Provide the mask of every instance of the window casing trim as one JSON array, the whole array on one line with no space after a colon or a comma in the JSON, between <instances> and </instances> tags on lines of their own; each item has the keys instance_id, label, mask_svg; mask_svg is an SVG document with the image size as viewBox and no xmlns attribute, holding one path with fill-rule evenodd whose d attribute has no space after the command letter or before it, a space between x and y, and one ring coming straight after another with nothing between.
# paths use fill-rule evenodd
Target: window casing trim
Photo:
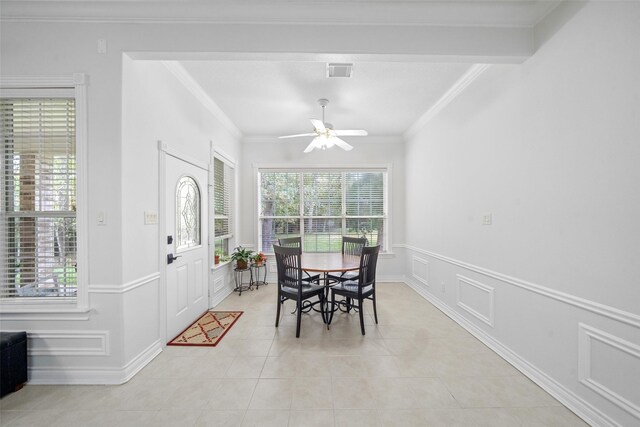
<instances>
[{"instance_id":1,"label":"window casing trim","mask_svg":"<svg viewBox=\"0 0 640 427\"><path fill-rule=\"evenodd\" d=\"M391 189L393 188L393 167L391 163L371 164L338 164L319 164L311 166L307 164L263 163L253 163L253 193L252 198L255 205L253 212L253 232L255 247L260 247L260 229L259 231L260 218L273 218L270 216L260 216L259 185L258 179L259 173L264 172L328 172L332 171L349 172L382 172L386 174L386 178L383 182L383 190L385 198L384 205L384 215L380 217L386 220L385 235L385 252L381 252L380 255L384 259L395 254L392 252L393 244L392 216L393 196ZM276 218L302 218L302 213L296 216L278 217ZM358 219L357 215L349 218ZM375 216L368 216L365 218L372 218ZM335 218L342 218L340 215Z\"/></svg>"},{"instance_id":2,"label":"window casing trim","mask_svg":"<svg viewBox=\"0 0 640 427\"><path fill-rule=\"evenodd\" d=\"M41 90L47 88L53 88L72 89L75 100L76 118L76 219L77 241L77 293L75 298L15 297L0 300L0 313L56 313L85 312L89 311L88 284L88 250L87 187L87 76L82 73L75 73L70 76L35 76L31 77L13 76L6 76L0 77L0 90L8 89L12 91L19 90Z\"/></svg>"},{"instance_id":3,"label":"window casing trim","mask_svg":"<svg viewBox=\"0 0 640 427\"><path fill-rule=\"evenodd\" d=\"M235 241L238 231L239 222L236 217L237 189L238 176L237 163L234 159L222 150L214 145L213 141L210 141L210 159L211 161L209 195L210 201L209 219L212 223L216 219L228 219L230 222L230 227L227 234L215 236L215 225L209 226L209 233L210 256L213 260L216 240L227 239L228 243L229 253L235 245ZM214 188L215 159L219 160L232 171L231 186L229 197L230 197L230 207L228 215L216 215L214 205ZM216 265L211 262L212 270L217 269L225 265L229 264L229 262L222 262Z\"/></svg>"}]
</instances>

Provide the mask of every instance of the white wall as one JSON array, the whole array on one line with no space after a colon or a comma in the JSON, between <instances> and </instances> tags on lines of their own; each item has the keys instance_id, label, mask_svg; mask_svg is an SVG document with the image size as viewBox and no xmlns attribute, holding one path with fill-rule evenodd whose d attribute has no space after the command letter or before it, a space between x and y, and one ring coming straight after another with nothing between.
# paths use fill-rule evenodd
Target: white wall
<instances>
[{"instance_id":1,"label":"white wall","mask_svg":"<svg viewBox=\"0 0 640 427\"><path fill-rule=\"evenodd\" d=\"M159 236L159 224L144 225L144 212L159 212L158 180L159 172L159 141L188 158L196 159L205 164L210 163L210 143L232 157L237 157L239 150L239 142L227 132L220 122L172 72L159 61L135 61L125 57L123 64L122 170L123 232L122 262L124 282L140 283L137 287L123 294L124 339L125 361L131 360L159 339L164 340L172 337L164 337L160 328L165 319L160 306L163 302L160 276L165 263L159 263L159 244L164 245L164 236ZM213 288L213 274L208 288ZM207 204L206 191L203 202ZM226 286L222 292L231 290Z\"/></svg>"},{"instance_id":2,"label":"white wall","mask_svg":"<svg viewBox=\"0 0 640 427\"><path fill-rule=\"evenodd\" d=\"M286 165L308 167L316 165L333 165L340 167L378 165L386 165L391 166L389 196L390 196L389 211L391 228L389 252L395 252L393 245L404 241L404 229L403 225L405 199L404 144L400 137L381 138L369 137L360 140L354 137L347 141L355 148L347 152L336 147L329 150L315 150L306 154L302 152L310 142L301 138L286 140L245 141L242 145L242 159L240 163L242 173L239 183L242 192L240 201L241 223L240 241L248 246L257 243L257 181L254 170L257 165ZM404 274L403 270L404 266L395 253L380 256L377 275L379 280L401 280Z\"/></svg>"},{"instance_id":3,"label":"white wall","mask_svg":"<svg viewBox=\"0 0 640 427\"><path fill-rule=\"evenodd\" d=\"M628 426L640 424L640 397L637 386L640 376L640 262L640 240L638 183L640 176L640 3L589 3L522 65L493 65L406 145L406 194L419 196L406 198L408 275L411 284L564 399L569 405L598 424L610 422ZM613 336L608 342L590 338L590 326ZM482 225L485 213L492 213L492 225ZM603 397L602 386L616 393ZM583 369L585 380L580 383L579 370Z\"/></svg>"}]
</instances>

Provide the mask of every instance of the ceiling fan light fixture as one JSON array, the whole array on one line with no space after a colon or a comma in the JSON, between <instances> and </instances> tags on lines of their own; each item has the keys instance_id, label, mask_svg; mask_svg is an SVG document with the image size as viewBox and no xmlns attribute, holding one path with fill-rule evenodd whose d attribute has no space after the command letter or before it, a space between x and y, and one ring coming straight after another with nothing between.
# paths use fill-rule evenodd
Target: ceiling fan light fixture
<instances>
[{"instance_id":1,"label":"ceiling fan light fixture","mask_svg":"<svg viewBox=\"0 0 640 427\"><path fill-rule=\"evenodd\" d=\"M280 136L277 138L290 138L306 136L316 136L302 152L308 153L316 149L324 150L336 146L346 151L351 151L354 147L338 137L343 136L367 136L368 132L364 130L346 130L340 129L336 130L331 123L325 122L325 108L329 103L328 99L322 98L317 101L322 108L322 120L310 118L310 121L314 128L313 133L299 134Z\"/></svg>"}]
</instances>

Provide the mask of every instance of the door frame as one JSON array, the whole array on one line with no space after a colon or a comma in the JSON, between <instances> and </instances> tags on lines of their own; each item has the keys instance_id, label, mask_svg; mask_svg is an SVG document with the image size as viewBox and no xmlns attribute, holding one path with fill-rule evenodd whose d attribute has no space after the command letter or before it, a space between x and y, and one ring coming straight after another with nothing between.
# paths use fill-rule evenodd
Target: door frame
<instances>
[{"instance_id":1,"label":"door frame","mask_svg":"<svg viewBox=\"0 0 640 427\"><path fill-rule=\"evenodd\" d=\"M208 194L209 190L210 168L211 164L202 162L173 148L165 142L158 140L158 224L159 240L158 254L159 270L160 274L159 285L159 323L159 328L158 332L163 348L167 345L168 338L167 335L167 269L166 240L168 234L166 216L166 190L165 186L166 176L166 157L170 156L190 164L207 172L207 181L204 185L206 191L201 190L201 203L206 203L207 207L206 211L207 213L206 217L200 220L209 222L209 199ZM207 236L202 236L203 245L207 246L207 273L210 271L209 240L209 236L207 232ZM208 306L209 280L208 273L206 279L206 297Z\"/></svg>"}]
</instances>

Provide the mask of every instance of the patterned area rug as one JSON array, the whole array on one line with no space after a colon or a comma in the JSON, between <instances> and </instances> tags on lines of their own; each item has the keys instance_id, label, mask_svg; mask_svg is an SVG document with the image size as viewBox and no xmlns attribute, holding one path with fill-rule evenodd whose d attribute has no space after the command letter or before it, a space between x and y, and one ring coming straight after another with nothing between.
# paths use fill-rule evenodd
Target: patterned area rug
<instances>
[{"instance_id":1,"label":"patterned area rug","mask_svg":"<svg viewBox=\"0 0 640 427\"><path fill-rule=\"evenodd\" d=\"M243 313L242 311L208 311L174 339L170 341L167 345L182 346L215 346L223 337Z\"/></svg>"}]
</instances>

